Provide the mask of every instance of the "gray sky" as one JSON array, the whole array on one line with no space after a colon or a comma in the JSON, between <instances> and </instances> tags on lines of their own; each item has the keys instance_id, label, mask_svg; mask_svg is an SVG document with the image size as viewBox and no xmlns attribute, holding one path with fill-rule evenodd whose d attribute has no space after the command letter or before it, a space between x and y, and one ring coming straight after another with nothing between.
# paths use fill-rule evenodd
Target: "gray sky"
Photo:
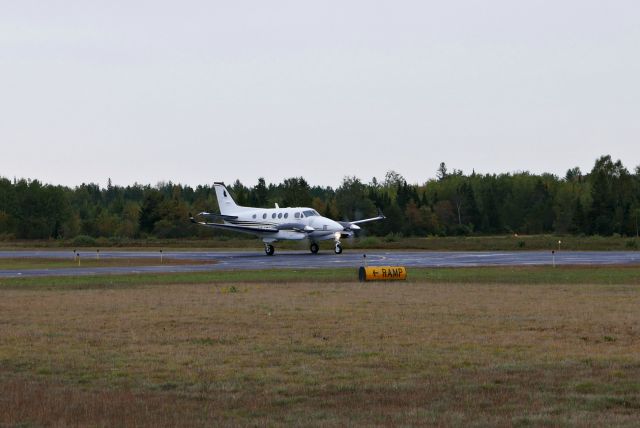
<instances>
[{"instance_id":1,"label":"gray sky","mask_svg":"<svg viewBox=\"0 0 640 428\"><path fill-rule=\"evenodd\" d=\"M588 172L599 155L610 154L631 169L640 163L640 4L637 0L497 1L249 1L19 1L0 2L0 177L37 178L47 183L74 185L86 182L125 184L170 181L193 185L238 179L253 186L261 175L271 182L302 175L312 184L338 186L346 175L356 175L366 182L393 168L413 184L433 177L440 162L468 172L551 172L560 175L575 165Z\"/></svg>"}]
</instances>

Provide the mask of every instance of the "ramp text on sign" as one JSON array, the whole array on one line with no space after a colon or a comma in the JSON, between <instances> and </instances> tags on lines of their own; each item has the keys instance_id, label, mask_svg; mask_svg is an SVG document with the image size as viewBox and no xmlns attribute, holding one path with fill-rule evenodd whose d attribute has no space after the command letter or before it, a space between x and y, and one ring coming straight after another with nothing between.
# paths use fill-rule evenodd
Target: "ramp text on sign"
<instances>
[{"instance_id":1,"label":"ramp text on sign","mask_svg":"<svg viewBox=\"0 0 640 428\"><path fill-rule=\"evenodd\" d=\"M373 267L360 267L359 272L359 277L360 281L392 280L405 280L407 276L406 268L399 266L377 266Z\"/></svg>"}]
</instances>

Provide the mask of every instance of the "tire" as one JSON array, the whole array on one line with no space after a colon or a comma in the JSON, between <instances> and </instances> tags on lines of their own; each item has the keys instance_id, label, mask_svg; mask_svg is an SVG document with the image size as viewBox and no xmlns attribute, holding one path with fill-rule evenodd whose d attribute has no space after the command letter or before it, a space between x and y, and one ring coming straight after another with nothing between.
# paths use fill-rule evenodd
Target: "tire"
<instances>
[{"instance_id":1,"label":"tire","mask_svg":"<svg viewBox=\"0 0 640 428\"><path fill-rule=\"evenodd\" d=\"M318 244L314 242L310 245L310 249L311 253L316 254L318 253L319 249L319 248Z\"/></svg>"},{"instance_id":2,"label":"tire","mask_svg":"<svg viewBox=\"0 0 640 428\"><path fill-rule=\"evenodd\" d=\"M340 244L336 244L335 248L334 250L336 254L341 254L342 252L342 248Z\"/></svg>"},{"instance_id":3,"label":"tire","mask_svg":"<svg viewBox=\"0 0 640 428\"><path fill-rule=\"evenodd\" d=\"M265 246L265 252L267 256L273 256L275 249L272 245L269 244Z\"/></svg>"}]
</instances>

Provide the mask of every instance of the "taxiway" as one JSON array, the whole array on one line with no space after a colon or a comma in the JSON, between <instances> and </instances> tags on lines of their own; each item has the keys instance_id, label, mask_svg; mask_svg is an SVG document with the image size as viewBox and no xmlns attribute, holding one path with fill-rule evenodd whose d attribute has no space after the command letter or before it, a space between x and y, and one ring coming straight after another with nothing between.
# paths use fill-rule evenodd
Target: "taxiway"
<instances>
[{"instance_id":1,"label":"taxiway","mask_svg":"<svg viewBox=\"0 0 640 428\"><path fill-rule=\"evenodd\" d=\"M368 265L399 265L409 267L451 267L496 266L559 265L613 265L640 264L640 252L625 251L596 252L562 251L553 253L542 251L463 252L401 251L388 251L374 250L365 252L352 250L348 250L337 256L331 252L324 252L314 255L304 251L282 251L271 257L265 256L263 252L203 251L169 251L162 254L164 259L178 259L201 260L205 262L215 261L215 264L164 265L150 266L95 267L71 266L67 268L43 269L8 269L0 270L0 277L67 276L109 274L189 272L248 269L254 270L275 269L341 268L355 268L363 264L365 254ZM68 258L71 262L74 256L71 251L49 250L0 251L0 258ZM100 251L100 258L160 258L159 251L115 251ZM95 257L97 253L89 251L80 251L82 257Z\"/></svg>"}]
</instances>

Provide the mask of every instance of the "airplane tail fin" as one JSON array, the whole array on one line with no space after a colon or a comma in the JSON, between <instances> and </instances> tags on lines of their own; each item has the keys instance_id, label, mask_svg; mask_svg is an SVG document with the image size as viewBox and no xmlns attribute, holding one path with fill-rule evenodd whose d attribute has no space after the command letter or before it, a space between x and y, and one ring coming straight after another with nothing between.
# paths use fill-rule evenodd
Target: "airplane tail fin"
<instances>
[{"instance_id":1,"label":"airplane tail fin","mask_svg":"<svg viewBox=\"0 0 640 428\"><path fill-rule=\"evenodd\" d=\"M233 214L240 210L242 207L238 206L231 196L223 182L221 183L216 182L214 185L216 193L218 203L220 211L220 214L224 216Z\"/></svg>"}]
</instances>

